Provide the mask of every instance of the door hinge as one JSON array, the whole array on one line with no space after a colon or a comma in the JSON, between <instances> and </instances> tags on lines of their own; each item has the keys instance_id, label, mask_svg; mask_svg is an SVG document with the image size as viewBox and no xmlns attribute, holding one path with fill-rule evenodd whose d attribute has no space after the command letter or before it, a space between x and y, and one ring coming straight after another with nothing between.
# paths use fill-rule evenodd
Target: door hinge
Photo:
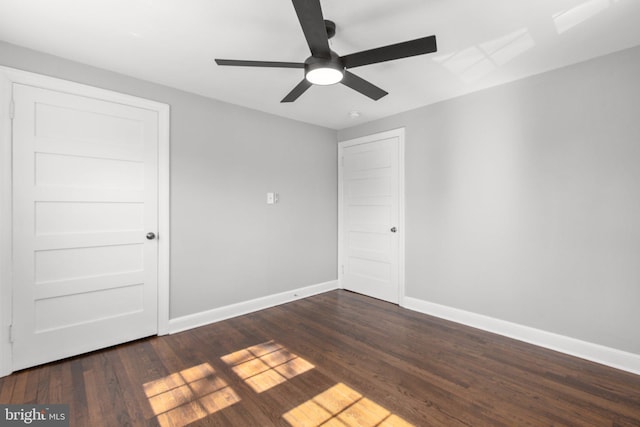
<instances>
[{"instance_id":1,"label":"door hinge","mask_svg":"<svg viewBox=\"0 0 640 427\"><path fill-rule=\"evenodd\" d=\"M14 338L13 325L11 325L13 324L9 325L9 342L12 343L14 342Z\"/></svg>"},{"instance_id":2,"label":"door hinge","mask_svg":"<svg viewBox=\"0 0 640 427\"><path fill-rule=\"evenodd\" d=\"M345 272L345 268L344 265L341 265L341 272L343 276Z\"/></svg>"},{"instance_id":3,"label":"door hinge","mask_svg":"<svg viewBox=\"0 0 640 427\"><path fill-rule=\"evenodd\" d=\"M15 115L15 103L13 99L13 97L10 101L9 108L9 117L10 119L14 119Z\"/></svg>"},{"instance_id":4,"label":"door hinge","mask_svg":"<svg viewBox=\"0 0 640 427\"><path fill-rule=\"evenodd\" d=\"M344 167L344 156L341 157L341 163L340 161L341 167Z\"/></svg>"}]
</instances>

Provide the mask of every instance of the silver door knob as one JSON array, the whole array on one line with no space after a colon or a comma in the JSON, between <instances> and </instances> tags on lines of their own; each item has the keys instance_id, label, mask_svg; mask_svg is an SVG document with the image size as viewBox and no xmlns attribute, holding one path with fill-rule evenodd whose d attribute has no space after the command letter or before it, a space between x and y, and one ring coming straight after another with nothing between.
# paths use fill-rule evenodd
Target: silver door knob
<instances>
[{"instance_id":1,"label":"silver door knob","mask_svg":"<svg viewBox=\"0 0 640 427\"><path fill-rule=\"evenodd\" d=\"M398 232L397 231L397 229L395 226L391 228L390 231L394 233Z\"/></svg>"},{"instance_id":2,"label":"silver door knob","mask_svg":"<svg viewBox=\"0 0 640 427\"><path fill-rule=\"evenodd\" d=\"M155 233L151 232L150 232L146 234L146 238L149 240L152 240L156 238L156 237Z\"/></svg>"}]
</instances>

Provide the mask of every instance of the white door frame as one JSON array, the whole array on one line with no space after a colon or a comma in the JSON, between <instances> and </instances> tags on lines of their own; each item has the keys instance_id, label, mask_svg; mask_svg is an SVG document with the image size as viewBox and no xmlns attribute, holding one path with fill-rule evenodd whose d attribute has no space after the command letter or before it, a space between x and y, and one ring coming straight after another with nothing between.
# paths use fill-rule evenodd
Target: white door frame
<instances>
[{"instance_id":1,"label":"white door frame","mask_svg":"<svg viewBox=\"0 0 640 427\"><path fill-rule=\"evenodd\" d=\"M399 162L398 169L398 202L399 206L398 219L398 236L399 240L398 257L398 302L400 306L404 306L405 286L405 238L406 234L405 215L405 128L399 128L383 132L343 141L338 142L338 169L339 173L338 180L338 271L337 273L339 288L344 288L343 283L343 273L342 269L344 253L343 194L343 169L341 166L343 159L343 150L347 147L374 142L379 140L398 137L398 149Z\"/></svg>"},{"instance_id":2,"label":"white door frame","mask_svg":"<svg viewBox=\"0 0 640 427\"><path fill-rule=\"evenodd\" d=\"M12 370L12 346L10 342L10 327L12 320L12 161L12 132L11 122L12 108L11 104L13 83L18 83L132 106L157 112L158 116L158 231L158 335L169 334L170 248L170 119L170 105L107 90L15 69L0 66L0 377L10 374Z\"/></svg>"}]
</instances>

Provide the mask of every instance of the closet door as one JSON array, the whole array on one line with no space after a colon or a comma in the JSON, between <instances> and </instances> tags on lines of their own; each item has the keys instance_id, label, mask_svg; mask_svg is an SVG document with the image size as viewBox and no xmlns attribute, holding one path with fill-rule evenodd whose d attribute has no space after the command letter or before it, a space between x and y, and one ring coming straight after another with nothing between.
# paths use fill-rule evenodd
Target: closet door
<instances>
[{"instance_id":1,"label":"closet door","mask_svg":"<svg viewBox=\"0 0 640 427\"><path fill-rule=\"evenodd\" d=\"M339 145L339 221L340 279L342 288L394 303L398 303L403 290L401 281L403 264L401 249L401 237L404 232L401 213L401 186L402 166L400 152L403 133L399 131L392 131L342 142Z\"/></svg>"},{"instance_id":2,"label":"closet door","mask_svg":"<svg viewBox=\"0 0 640 427\"><path fill-rule=\"evenodd\" d=\"M14 115L13 124L13 370L20 369L136 339L157 333L158 247L155 237L158 225L158 112L131 106L14 83L13 88Z\"/></svg>"}]
</instances>

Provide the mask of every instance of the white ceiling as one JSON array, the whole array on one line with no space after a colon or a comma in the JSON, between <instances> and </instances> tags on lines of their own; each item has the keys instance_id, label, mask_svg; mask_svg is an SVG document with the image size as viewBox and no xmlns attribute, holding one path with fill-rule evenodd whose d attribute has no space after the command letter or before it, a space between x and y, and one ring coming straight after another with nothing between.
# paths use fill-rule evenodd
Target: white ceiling
<instances>
[{"instance_id":1,"label":"white ceiling","mask_svg":"<svg viewBox=\"0 0 640 427\"><path fill-rule=\"evenodd\" d=\"M324 16L337 24L337 34L331 41L331 49L342 55L435 34L438 42L438 53L356 68L353 72L390 93L376 102L342 85L311 88L294 103L284 104L279 102L303 77L303 70L233 67L220 67L213 62L214 58L303 62L310 54L291 1L281 0L0 0L0 40L157 83L286 117L336 129L347 127L634 46L640 45L640 0L321 0ZM360 118L350 118L350 111L360 111Z\"/></svg>"}]
</instances>

